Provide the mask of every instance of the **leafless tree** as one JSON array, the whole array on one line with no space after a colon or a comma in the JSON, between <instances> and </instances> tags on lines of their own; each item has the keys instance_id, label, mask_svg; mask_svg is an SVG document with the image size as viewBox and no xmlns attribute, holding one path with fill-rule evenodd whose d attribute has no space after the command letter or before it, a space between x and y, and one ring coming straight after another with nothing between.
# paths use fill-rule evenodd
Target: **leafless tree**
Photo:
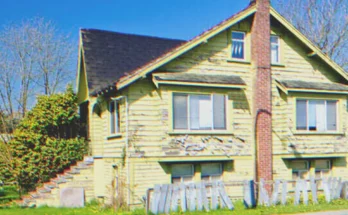
<instances>
[{"instance_id":1,"label":"leafless tree","mask_svg":"<svg viewBox=\"0 0 348 215\"><path fill-rule=\"evenodd\" d=\"M286 18L300 31L306 36L326 54L339 64L347 71L348 67L348 0L274 0L275 6L280 13Z\"/></svg>"},{"instance_id":2,"label":"leafless tree","mask_svg":"<svg viewBox=\"0 0 348 215\"><path fill-rule=\"evenodd\" d=\"M18 24L14 23L9 24L0 29L0 113L2 113L1 121L8 121L13 122L17 119L24 116L28 109L34 102L36 94L44 94L48 95L64 89L66 84L72 80L74 76L74 69L72 65L75 60L72 55L76 46L73 42L70 36L59 31L57 29L53 23L42 18L35 18L26 20ZM7 123L11 128L13 131L13 125Z\"/></svg>"}]
</instances>

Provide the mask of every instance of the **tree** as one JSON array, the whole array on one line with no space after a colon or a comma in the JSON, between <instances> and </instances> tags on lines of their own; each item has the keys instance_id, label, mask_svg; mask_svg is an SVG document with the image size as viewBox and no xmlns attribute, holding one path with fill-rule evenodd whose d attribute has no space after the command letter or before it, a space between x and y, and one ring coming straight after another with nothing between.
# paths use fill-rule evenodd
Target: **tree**
<instances>
[{"instance_id":1,"label":"tree","mask_svg":"<svg viewBox=\"0 0 348 215\"><path fill-rule=\"evenodd\" d=\"M347 72L348 68L348 0L278 0L276 3L277 10L296 27L300 31L316 45L326 54L337 63L343 67Z\"/></svg>"},{"instance_id":2,"label":"tree","mask_svg":"<svg viewBox=\"0 0 348 215\"><path fill-rule=\"evenodd\" d=\"M28 109L34 102L35 98L35 94L43 94L50 95L64 89L65 85L75 76L72 66L75 60L72 56L74 52L75 48L70 36L59 31L51 21L47 21L42 18L34 18L25 20L19 24L7 24L0 32L0 111L2 112L12 120L19 116L17 113L24 117Z\"/></svg>"}]
</instances>

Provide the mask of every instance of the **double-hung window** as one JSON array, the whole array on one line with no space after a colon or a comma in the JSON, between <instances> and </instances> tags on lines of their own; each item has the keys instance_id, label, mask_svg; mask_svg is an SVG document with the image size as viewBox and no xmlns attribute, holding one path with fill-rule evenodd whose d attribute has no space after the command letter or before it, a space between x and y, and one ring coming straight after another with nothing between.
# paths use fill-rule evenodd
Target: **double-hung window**
<instances>
[{"instance_id":1,"label":"double-hung window","mask_svg":"<svg viewBox=\"0 0 348 215\"><path fill-rule=\"evenodd\" d=\"M296 129L306 131L317 131L321 132L330 131L337 131L337 106L338 100L313 100L297 99L296 104Z\"/></svg>"},{"instance_id":2,"label":"double-hung window","mask_svg":"<svg viewBox=\"0 0 348 215\"><path fill-rule=\"evenodd\" d=\"M279 37L277 36L272 35L270 36L271 48L271 63L274 64L279 64L280 62L280 51L279 47L280 49Z\"/></svg>"},{"instance_id":3,"label":"double-hung window","mask_svg":"<svg viewBox=\"0 0 348 215\"><path fill-rule=\"evenodd\" d=\"M231 52L231 57L235 59L239 59L241 60L245 59L245 34L244 32L232 31L232 44L231 48L232 54Z\"/></svg>"},{"instance_id":4,"label":"double-hung window","mask_svg":"<svg viewBox=\"0 0 348 215\"><path fill-rule=\"evenodd\" d=\"M194 173L194 169L193 164L175 164L171 166L172 179L172 183L175 184L192 182Z\"/></svg>"},{"instance_id":5,"label":"double-hung window","mask_svg":"<svg viewBox=\"0 0 348 215\"><path fill-rule=\"evenodd\" d=\"M113 100L109 103L110 121L110 134L116 134L120 132L120 125L119 110L119 106L118 101L114 100Z\"/></svg>"},{"instance_id":6,"label":"double-hung window","mask_svg":"<svg viewBox=\"0 0 348 215\"><path fill-rule=\"evenodd\" d=\"M173 96L173 129L192 130L226 130L226 96L219 94L186 94L175 93Z\"/></svg>"}]
</instances>

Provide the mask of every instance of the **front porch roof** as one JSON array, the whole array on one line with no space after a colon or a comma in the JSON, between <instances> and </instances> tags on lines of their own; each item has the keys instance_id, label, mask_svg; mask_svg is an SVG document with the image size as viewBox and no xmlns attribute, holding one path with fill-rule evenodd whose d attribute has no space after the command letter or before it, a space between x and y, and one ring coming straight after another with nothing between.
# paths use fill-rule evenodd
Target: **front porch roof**
<instances>
[{"instance_id":1,"label":"front porch roof","mask_svg":"<svg viewBox=\"0 0 348 215\"><path fill-rule=\"evenodd\" d=\"M242 88L246 88L246 84L241 77L233 75L211 75L199 74L177 73L158 73L153 75L153 81L157 88L160 85L179 85L198 86L207 87L230 88L236 88L240 89Z\"/></svg>"},{"instance_id":2,"label":"front porch roof","mask_svg":"<svg viewBox=\"0 0 348 215\"><path fill-rule=\"evenodd\" d=\"M341 94L348 94L348 85L347 85L336 83L313 82L300 81L298 80L276 80L277 87L281 90L286 94L290 92L297 92L318 93L322 93Z\"/></svg>"}]
</instances>

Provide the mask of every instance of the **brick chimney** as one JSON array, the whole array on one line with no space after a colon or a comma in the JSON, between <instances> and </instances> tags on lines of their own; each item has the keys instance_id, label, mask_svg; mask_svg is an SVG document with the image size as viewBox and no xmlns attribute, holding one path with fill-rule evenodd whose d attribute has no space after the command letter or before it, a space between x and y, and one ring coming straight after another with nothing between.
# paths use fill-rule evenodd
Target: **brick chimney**
<instances>
[{"instance_id":1,"label":"brick chimney","mask_svg":"<svg viewBox=\"0 0 348 215\"><path fill-rule=\"evenodd\" d=\"M253 22L251 32L251 47L252 51L251 55L254 75L253 95L254 103L254 117L256 152L256 180L258 181L262 178L266 180L272 180L272 108L271 101L272 97L271 92L271 70L270 47L270 0L255 0L250 2L252 4L256 4L257 11L256 11ZM272 187L270 186L266 189L270 192Z\"/></svg>"}]
</instances>

